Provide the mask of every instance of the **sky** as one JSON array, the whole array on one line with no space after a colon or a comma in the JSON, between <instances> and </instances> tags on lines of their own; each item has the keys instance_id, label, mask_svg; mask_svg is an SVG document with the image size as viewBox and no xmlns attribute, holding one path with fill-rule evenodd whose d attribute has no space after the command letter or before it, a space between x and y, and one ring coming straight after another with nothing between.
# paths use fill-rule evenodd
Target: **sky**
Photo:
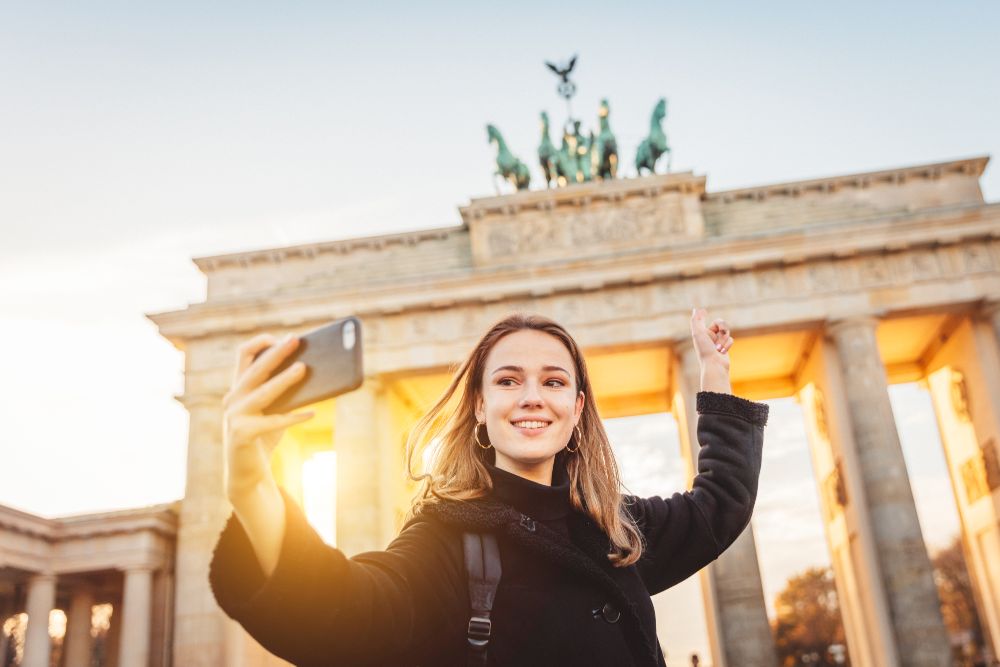
<instances>
[{"instance_id":1,"label":"sky","mask_svg":"<svg viewBox=\"0 0 1000 667\"><path fill-rule=\"evenodd\" d=\"M183 358L144 316L204 301L206 284L191 257L459 224L458 205L498 192L484 125L494 123L540 184L535 158L540 110L561 124L566 108L544 63L579 54L573 112L592 127L600 98L608 98L626 177L634 175L633 155L658 97L670 100L664 126L673 150L673 169L705 174L709 191L1000 153L999 4L978 2L838 3L630 3L624 8L594 2L552 3L341 3L4 2L0 8L0 344L0 503L48 517L171 501L183 495L188 415L173 397L183 392ZM796 405L773 417L763 478L777 474L760 500L757 520L766 588L777 590L784 577L826 556L817 517L793 516L809 549L798 559L775 533L797 492L789 485L789 469L811 473ZM925 394L912 387L892 389L901 435L916 422L907 459L916 488L947 489ZM992 164L981 181L988 202L1000 198L1000 175ZM935 541L948 533L948 519L921 515ZM666 430L633 425L622 441Z\"/></svg>"}]
</instances>

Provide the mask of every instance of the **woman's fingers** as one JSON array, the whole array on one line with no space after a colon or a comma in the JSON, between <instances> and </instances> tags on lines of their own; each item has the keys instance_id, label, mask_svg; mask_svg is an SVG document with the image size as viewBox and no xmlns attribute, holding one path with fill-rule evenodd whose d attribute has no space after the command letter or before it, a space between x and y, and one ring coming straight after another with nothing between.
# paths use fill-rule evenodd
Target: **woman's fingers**
<instances>
[{"instance_id":1,"label":"woman's fingers","mask_svg":"<svg viewBox=\"0 0 1000 667\"><path fill-rule=\"evenodd\" d=\"M244 414L236 415L229 420L227 432L231 441L243 445L252 445L259 436L272 432L284 429L307 420L314 416L314 411L305 411L305 412L270 415L252 415Z\"/></svg>"},{"instance_id":2,"label":"woman's fingers","mask_svg":"<svg viewBox=\"0 0 1000 667\"><path fill-rule=\"evenodd\" d=\"M268 380L248 393L240 403L239 410L243 412L261 412L294 384L302 380L305 376L306 366L301 362L297 362Z\"/></svg>"},{"instance_id":3,"label":"woman's fingers","mask_svg":"<svg viewBox=\"0 0 1000 667\"><path fill-rule=\"evenodd\" d=\"M724 341L729 337L730 331L728 324L722 319L715 319L708 328L712 335L713 339L716 343L720 343Z\"/></svg>"},{"instance_id":4,"label":"woman's fingers","mask_svg":"<svg viewBox=\"0 0 1000 667\"><path fill-rule=\"evenodd\" d=\"M287 336L277 342L247 346L246 356L250 358L246 362L241 352L240 363L245 364L245 368L238 375L230 392L232 398L238 398L248 393L263 383L274 369L299 345L298 337ZM269 348L258 357L254 360L254 355L264 348Z\"/></svg>"},{"instance_id":5,"label":"woman's fingers","mask_svg":"<svg viewBox=\"0 0 1000 667\"><path fill-rule=\"evenodd\" d=\"M723 319L715 319L708 328L711 333L717 351L723 354L727 353L733 342L729 326Z\"/></svg>"},{"instance_id":6,"label":"woman's fingers","mask_svg":"<svg viewBox=\"0 0 1000 667\"><path fill-rule=\"evenodd\" d=\"M692 335L696 346L700 351L703 347L715 345L714 335L705 324L704 320L706 313L705 309L696 308L692 310L691 327Z\"/></svg>"},{"instance_id":7,"label":"woman's fingers","mask_svg":"<svg viewBox=\"0 0 1000 667\"><path fill-rule=\"evenodd\" d=\"M256 354L261 350L273 345L275 341L275 337L270 334L264 333L244 342L238 346L236 353L237 358L232 382L230 386L235 386L239 380L241 376L251 364Z\"/></svg>"},{"instance_id":8,"label":"woman's fingers","mask_svg":"<svg viewBox=\"0 0 1000 667\"><path fill-rule=\"evenodd\" d=\"M692 312L691 326L694 343L700 355L704 356L713 350L725 355L734 342L729 325L722 319L715 319L707 326L704 321L707 314L705 309L695 308Z\"/></svg>"}]
</instances>

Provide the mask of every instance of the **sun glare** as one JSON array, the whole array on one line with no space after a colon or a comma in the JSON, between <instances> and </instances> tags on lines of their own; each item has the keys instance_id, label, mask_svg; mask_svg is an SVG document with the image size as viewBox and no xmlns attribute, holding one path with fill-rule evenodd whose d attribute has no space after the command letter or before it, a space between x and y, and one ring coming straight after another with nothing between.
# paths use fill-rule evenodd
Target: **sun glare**
<instances>
[{"instance_id":1,"label":"sun glare","mask_svg":"<svg viewBox=\"0 0 1000 667\"><path fill-rule=\"evenodd\" d=\"M302 477L304 512L309 522L326 543L336 547L336 498L337 460L335 451L322 451L314 454L303 463Z\"/></svg>"}]
</instances>

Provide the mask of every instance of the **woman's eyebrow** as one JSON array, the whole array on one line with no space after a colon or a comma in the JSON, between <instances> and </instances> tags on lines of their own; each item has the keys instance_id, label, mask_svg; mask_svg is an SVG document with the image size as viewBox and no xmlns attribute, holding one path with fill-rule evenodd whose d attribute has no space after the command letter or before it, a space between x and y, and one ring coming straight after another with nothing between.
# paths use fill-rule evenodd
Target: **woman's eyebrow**
<instances>
[{"instance_id":1,"label":"woman's eyebrow","mask_svg":"<svg viewBox=\"0 0 1000 667\"><path fill-rule=\"evenodd\" d=\"M523 367L511 365L507 365L496 368L491 374L495 374L502 371L510 371L519 373L523 373L524 371ZM552 365L543 366L543 371L559 371L569 375L568 371L561 367Z\"/></svg>"}]
</instances>

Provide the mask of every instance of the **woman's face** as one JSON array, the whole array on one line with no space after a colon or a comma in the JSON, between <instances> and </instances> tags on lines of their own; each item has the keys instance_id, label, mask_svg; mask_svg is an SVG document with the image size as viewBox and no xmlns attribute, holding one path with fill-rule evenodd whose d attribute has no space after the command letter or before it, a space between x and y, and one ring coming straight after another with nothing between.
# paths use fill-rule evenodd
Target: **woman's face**
<instances>
[{"instance_id":1,"label":"woman's face","mask_svg":"<svg viewBox=\"0 0 1000 667\"><path fill-rule=\"evenodd\" d=\"M585 396L577 388L572 355L560 340L546 333L528 329L506 335L497 342L487 356L476 411L477 421L486 423L489 440L495 449L497 467L540 483L551 484L552 468L555 455L568 444L582 411Z\"/></svg>"}]
</instances>

